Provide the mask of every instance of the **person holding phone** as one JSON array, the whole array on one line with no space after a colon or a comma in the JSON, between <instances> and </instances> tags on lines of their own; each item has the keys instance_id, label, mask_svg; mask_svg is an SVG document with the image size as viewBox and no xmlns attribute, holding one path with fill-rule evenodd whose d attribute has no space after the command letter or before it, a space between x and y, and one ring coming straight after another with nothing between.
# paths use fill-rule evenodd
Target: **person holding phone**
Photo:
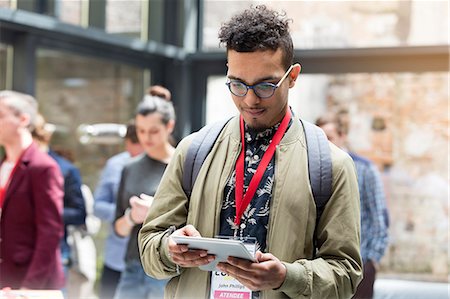
<instances>
[{"instance_id":1,"label":"person holding phone","mask_svg":"<svg viewBox=\"0 0 450 299\"><path fill-rule=\"evenodd\" d=\"M99 299L111 299L114 295L122 272L125 268L125 255L128 242L128 238L118 237L114 230L113 223L115 219L115 215L117 196L123 167L133 158L139 155L144 151L139 143L136 132L135 122L134 119L128 122L127 129L124 140L125 151L122 152L108 159L105 166L102 171L99 182L94 193L94 215L107 223L109 227L108 235L104 243L103 266L99 287Z\"/></svg>"},{"instance_id":2,"label":"person holding phone","mask_svg":"<svg viewBox=\"0 0 450 299\"><path fill-rule=\"evenodd\" d=\"M144 150L143 154L135 158L124 167L122 172L117 199L114 226L116 234L120 237L129 237L125 259L125 269L122 273L114 297L116 299L139 298L162 298L166 280L158 280L150 277L145 274L141 264L137 240L138 232L152 204L153 198L162 176L175 151L169 140L175 124L175 112L171 102L157 96L146 95L138 106L136 111L135 122L137 137Z\"/></svg>"},{"instance_id":3,"label":"person holding phone","mask_svg":"<svg viewBox=\"0 0 450 299\"><path fill-rule=\"evenodd\" d=\"M289 91L296 83L301 67L293 61L293 43L289 31L289 20L282 14L263 6L255 6L236 15L220 28L219 39L227 48L227 86L240 115L233 118L225 125L201 168L189 197L183 191L182 182L186 153L195 135L190 135L181 141L155 195L154 203L140 231L139 242L142 262L146 272L156 278L171 278L165 289L165 298L351 298L361 278L362 263L360 253L360 217L357 178L352 160L346 153L329 142L332 167L332 192L320 218L316 224L316 209L308 175L308 156L302 124L288 104ZM223 263L218 263L219 273L203 271L198 268L216 259L205 250L188 250L188 245L176 244L173 236L212 237L216 235L243 238L256 237L256 262L230 257ZM235 290L226 293L221 287L229 285L227 275L238 281L236 289L248 289L252 292Z\"/></svg>"}]
</instances>

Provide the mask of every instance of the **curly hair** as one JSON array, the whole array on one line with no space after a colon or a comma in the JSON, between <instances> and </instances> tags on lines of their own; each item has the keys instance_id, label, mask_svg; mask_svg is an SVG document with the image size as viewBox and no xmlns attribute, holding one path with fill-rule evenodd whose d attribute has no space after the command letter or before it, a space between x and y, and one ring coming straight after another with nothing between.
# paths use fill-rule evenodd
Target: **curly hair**
<instances>
[{"instance_id":1,"label":"curly hair","mask_svg":"<svg viewBox=\"0 0 450 299\"><path fill-rule=\"evenodd\" d=\"M286 69L293 63L293 43L289 31L289 23L293 20L285 18L287 13L282 13L269 9L264 5L259 5L246 10L240 14L236 15L228 22L222 25L219 32L219 37L220 43L226 45L227 50L233 50L239 52L250 52L270 50L276 51L280 47L284 53L283 58L283 64Z\"/></svg>"}]
</instances>

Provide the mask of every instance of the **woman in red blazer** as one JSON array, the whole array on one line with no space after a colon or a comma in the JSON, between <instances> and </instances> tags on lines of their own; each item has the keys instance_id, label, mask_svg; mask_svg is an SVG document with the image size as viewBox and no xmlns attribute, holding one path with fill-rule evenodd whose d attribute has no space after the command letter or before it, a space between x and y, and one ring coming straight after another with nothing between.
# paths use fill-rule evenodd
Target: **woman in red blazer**
<instances>
[{"instance_id":1,"label":"woman in red blazer","mask_svg":"<svg viewBox=\"0 0 450 299\"><path fill-rule=\"evenodd\" d=\"M0 165L0 287L5 287L31 289L61 289L64 285L64 278L61 261L59 243L63 233L62 213L63 209L63 179L57 164L45 153L39 150L32 140L30 129L37 110L37 104L33 97L12 91L0 91L0 145L4 146L6 156Z\"/></svg>"}]
</instances>

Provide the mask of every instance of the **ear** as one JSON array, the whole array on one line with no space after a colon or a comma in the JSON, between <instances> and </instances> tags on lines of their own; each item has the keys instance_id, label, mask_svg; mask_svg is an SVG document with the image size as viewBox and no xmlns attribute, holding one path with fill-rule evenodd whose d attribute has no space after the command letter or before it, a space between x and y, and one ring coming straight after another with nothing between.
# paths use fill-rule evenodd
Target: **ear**
<instances>
[{"instance_id":1,"label":"ear","mask_svg":"<svg viewBox=\"0 0 450 299\"><path fill-rule=\"evenodd\" d=\"M290 83L289 88L295 87L294 86L296 81L300 73L301 69L301 65L297 63L295 64L294 64L293 68L290 73L289 75Z\"/></svg>"},{"instance_id":2,"label":"ear","mask_svg":"<svg viewBox=\"0 0 450 299\"><path fill-rule=\"evenodd\" d=\"M170 134L172 134L174 130L175 126L175 122L174 120L170 120L167 124L166 126L169 133Z\"/></svg>"},{"instance_id":3,"label":"ear","mask_svg":"<svg viewBox=\"0 0 450 299\"><path fill-rule=\"evenodd\" d=\"M23 128L28 128L31 124L31 119L30 115L29 115L25 113L22 113L18 116L20 121L21 126L25 127Z\"/></svg>"}]
</instances>

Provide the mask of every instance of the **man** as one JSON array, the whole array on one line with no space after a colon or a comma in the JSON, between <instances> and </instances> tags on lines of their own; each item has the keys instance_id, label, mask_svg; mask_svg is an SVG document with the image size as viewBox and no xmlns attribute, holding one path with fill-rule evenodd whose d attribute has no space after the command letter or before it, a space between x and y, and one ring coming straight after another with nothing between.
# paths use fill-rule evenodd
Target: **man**
<instances>
[{"instance_id":1,"label":"man","mask_svg":"<svg viewBox=\"0 0 450 299\"><path fill-rule=\"evenodd\" d=\"M110 231L105 243L104 262L100 285L100 298L105 299L113 298L121 273L125 268L125 255L128 239L117 236L114 232L112 224L115 218L115 213L117 196L122 170L132 157L136 157L143 152L143 148L139 143L136 133L136 128L133 120L128 123L125 138L125 151L110 158L102 172L99 183L95 191L94 214L102 220L107 221L111 224Z\"/></svg>"},{"instance_id":2,"label":"man","mask_svg":"<svg viewBox=\"0 0 450 299\"><path fill-rule=\"evenodd\" d=\"M63 286L64 280L59 243L63 234L63 178L56 162L49 156L40 150L33 141L31 131L37 111L37 103L34 98L28 95L12 91L0 91L0 145L4 146L6 155L0 166L0 205L1 209L0 228L0 287L5 287L29 289L59 289Z\"/></svg>"},{"instance_id":3,"label":"man","mask_svg":"<svg viewBox=\"0 0 450 299\"><path fill-rule=\"evenodd\" d=\"M376 269L388 245L388 217L384 193L382 183L378 171L372 162L352 152L348 152L355 164L357 172L361 206L361 254L364 266L364 277L358 288L354 298L373 298L373 288L376 275ZM347 150L347 139L348 127L343 120L333 114L328 114L317 119L316 124L322 128L326 134L329 140L342 149Z\"/></svg>"},{"instance_id":4,"label":"man","mask_svg":"<svg viewBox=\"0 0 450 299\"><path fill-rule=\"evenodd\" d=\"M165 298L216 298L221 296L250 298L250 290L252 298L350 298L354 292L361 276L361 263L359 251L359 205L356 174L350 157L330 143L333 170L333 191L316 228L316 210L309 183L305 138L301 124L288 105L288 90L294 86L300 70L300 64L293 65L293 45L288 29L288 19L264 6L257 6L235 16L220 29L219 38L227 46L228 86L240 116L230 120L221 133L199 173L190 198L182 190L183 164L192 136L181 141L156 193L154 203L140 232L141 260L147 273L157 278L172 278L165 288ZM177 245L171 236L175 235L212 237L219 235L234 237L254 237L257 263L229 257L226 263L219 263L218 268L222 273L201 271L198 267L212 262L215 258L203 250L191 251L184 245ZM231 279L238 290L224 294L218 289L230 286ZM258 167L263 176L253 175ZM254 196L246 196L251 188ZM275 154L266 157L275 148ZM315 239L318 243L315 254ZM268 159L267 167L262 163ZM178 228L174 232L171 226Z\"/></svg>"}]
</instances>

